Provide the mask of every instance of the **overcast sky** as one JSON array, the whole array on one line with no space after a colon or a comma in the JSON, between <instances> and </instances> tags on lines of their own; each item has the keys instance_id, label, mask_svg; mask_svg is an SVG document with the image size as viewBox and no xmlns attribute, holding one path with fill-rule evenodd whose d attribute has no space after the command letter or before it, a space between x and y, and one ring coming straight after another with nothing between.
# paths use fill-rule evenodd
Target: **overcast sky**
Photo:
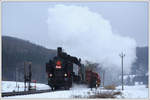
<instances>
[{"instance_id":1,"label":"overcast sky","mask_svg":"<svg viewBox=\"0 0 150 100\"><path fill-rule=\"evenodd\" d=\"M42 45L48 48L51 48L47 45L49 44L48 39L48 27L47 23L48 15L48 7L52 7L56 4L73 5L84 6L88 7L91 11L99 13L106 19L111 23L112 29L114 32L123 36L127 36L135 39L137 43L138 46L147 46L148 44L148 3L146 2L56 2L7 2L3 2L2 5L2 35L5 35L12 36L28 40L37 44Z\"/></svg>"}]
</instances>

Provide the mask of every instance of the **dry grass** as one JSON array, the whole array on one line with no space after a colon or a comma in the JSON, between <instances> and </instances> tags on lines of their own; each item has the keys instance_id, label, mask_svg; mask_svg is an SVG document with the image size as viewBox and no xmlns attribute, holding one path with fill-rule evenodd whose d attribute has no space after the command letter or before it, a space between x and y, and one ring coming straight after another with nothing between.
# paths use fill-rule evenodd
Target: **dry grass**
<instances>
[{"instance_id":1,"label":"dry grass","mask_svg":"<svg viewBox=\"0 0 150 100\"><path fill-rule=\"evenodd\" d=\"M116 98L116 95L121 95L121 92L106 92L102 93L98 92L93 95L90 95L89 98Z\"/></svg>"},{"instance_id":2,"label":"dry grass","mask_svg":"<svg viewBox=\"0 0 150 100\"><path fill-rule=\"evenodd\" d=\"M116 87L115 85L111 85L103 87L109 91L95 91L91 92L89 91L87 92L88 96L80 96L82 95L74 96L71 97L75 98L87 98L91 99L98 98L117 98L115 97L120 95L121 97L122 93L119 91L113 91L117 88Z\"/></svg>"},{"instance_id":3,"label":"dry grass","mask_svg":"<svg viewBox=\"0 0 150 100\"><path fill-rule=\"evenodd\" d=\"M115 90L116 88L116 86L114 85L110 85L108 86L104 86L105 89L111 90Z\"/></svg>"},{"instance_id":4,"label":"dry grass","mask_svg":"<svg viewBox=\"0 0 150 100\"><path fill-rule=\"evenodd\" d=\"M84 98L80 95L76 95L78 96L71 96L74 98Z\"/></svg>"},{"instance_id":5,"label":"dry grass","mask_svg":"<svg viewBox=\"0 0 150 100\"><path fill-rule=\"evenodd\" d=\"M75 98L87 98L91 99L100 98L116 98L116 95L121 95L121 92L113 92L115 91L107 92L102 92L98 91L93 94L91 96L89 92L88 95L90 96L80 96L82 95L74 96L71 97Z\"/></svg>"},{"instance_id":6,"label":"dry grass","mask_svg":"<svg viewBox=\"0 0 150 100\"><path fill-rule=\"evenodd\" d=\"M118 92L114 92L113 95L121 95L122 94L119 90Z\"/></svg>"},{"instance_id":7,"label":"dry grass","mask_svg":"<svg viewBox=\"0 0 150 100\"><path fill-rule=\"evenodd\" d=\"M111 94L105 93L100 93L102 94L97 94L89 96L89 98L115 98L115 96Z\"/></svg>"}]
</instances>

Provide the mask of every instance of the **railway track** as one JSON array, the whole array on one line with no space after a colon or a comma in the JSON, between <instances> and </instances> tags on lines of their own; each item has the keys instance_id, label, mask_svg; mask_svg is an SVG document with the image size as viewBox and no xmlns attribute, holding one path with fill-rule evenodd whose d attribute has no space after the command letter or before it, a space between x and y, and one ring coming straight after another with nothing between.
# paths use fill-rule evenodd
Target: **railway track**
<instances>
[{"instance_id":1,"label":"railway track","mask_svg":"<svg viewBox=\"0 0 150 100\"><path fill-rule=\"evenodd\" d=\"M6 92L2 93L2 97L14 96L21 95L35 94L42 93L51 92L53 90L50 89L46 89L48 90L35 90L27 91L13 92Z\"/></svg>"}]
</instances>

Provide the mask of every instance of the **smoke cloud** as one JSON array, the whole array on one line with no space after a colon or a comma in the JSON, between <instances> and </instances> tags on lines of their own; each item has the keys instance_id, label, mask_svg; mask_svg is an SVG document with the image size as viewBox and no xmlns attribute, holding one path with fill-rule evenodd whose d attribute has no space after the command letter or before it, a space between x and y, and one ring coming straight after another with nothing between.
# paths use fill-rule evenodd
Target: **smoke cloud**
<instances>
[{"instance_id":1,"label":"smoke cloud","mask_svg":"<svg viewBox=\"0 0 150 100\"><path fill-rule=\"evenodd\" d=\"M67 53L74 56L79 57L83 60L88 60L90 61L102 63L104 67L109 68L113 68L120 69L121 67L121 59L119 55L121 52L125 53L124 62L124 68L127 73L128 71L129 73L132 62L136 59L136 54L135 47L136 49L136 44L135 40L129 37L125 37L115 33L112 31L112 27L109 21L110 20L105 19L101 14L94 12L90 11L89 7L59 5L55 5L53 8L49 8L48 11L49 16L47 21L48 23L49 34L50 48L56 49L59 46L63 47Z\"/></svg>"}]
</instances>

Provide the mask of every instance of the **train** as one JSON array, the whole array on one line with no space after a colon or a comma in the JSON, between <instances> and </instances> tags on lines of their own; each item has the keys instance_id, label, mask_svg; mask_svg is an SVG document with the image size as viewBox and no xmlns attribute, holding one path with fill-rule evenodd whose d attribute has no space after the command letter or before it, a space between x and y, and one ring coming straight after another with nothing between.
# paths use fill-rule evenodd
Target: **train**
<instances>
[{"instance_id":1,"label":"train","mask_svg":"<svg viewBox=\"0 0 150 100\"><path fill-rule=\"evenodd\" d=\"M81 59L70 55L62 51L62 47L58 47L56 56L49 60L46 64L46 72L48 76L48 84L52 89L53 90L59 89L60 88L64 88L65 90L69 90L72 86L73 83L82 84L87 84L88 86L89 87L94 88L92 87L96 87L96 88L100 86L100 75L99 77L98 73L94 72L91 70L87 70L85 65L81 63ZM78 74L75 73L74 68L74 67L78 67Z\"/></svg>"}]
</instances>

